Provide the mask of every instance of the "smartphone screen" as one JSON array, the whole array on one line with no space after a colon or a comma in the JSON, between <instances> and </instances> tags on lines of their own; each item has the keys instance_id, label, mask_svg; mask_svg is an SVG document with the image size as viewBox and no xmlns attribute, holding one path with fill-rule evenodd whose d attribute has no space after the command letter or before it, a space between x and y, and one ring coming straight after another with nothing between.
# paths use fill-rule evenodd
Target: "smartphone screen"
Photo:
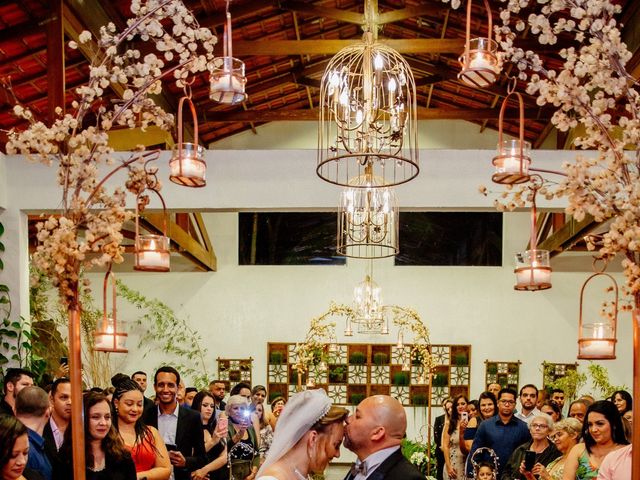
<instances>
[{"instance_id":1,"label":"smartphone screen","mask_svg":"<svg viewBox=\"0 0 640 480\"><path fill-rule=\"evenodd\" d=\"M534 451L528 450L524 452L524 467L525 471L531 471L533 468L535 464L536 460L536 452Z\"/></svg>"}]
</instances>

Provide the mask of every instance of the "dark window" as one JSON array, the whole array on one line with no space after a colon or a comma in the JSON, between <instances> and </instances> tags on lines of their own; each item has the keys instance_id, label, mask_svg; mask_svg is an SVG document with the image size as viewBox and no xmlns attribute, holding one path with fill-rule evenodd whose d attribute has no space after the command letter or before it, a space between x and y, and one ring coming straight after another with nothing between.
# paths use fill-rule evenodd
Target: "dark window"
<instances>
[{"instance_id":1,"label":"dark window","mask_svg":"<svg viewBox=\"0 0 640 480\"><path fill-rule=\"evenodd\" d=\"M346 264L346 258L336 255L336 242L337 220L336 213L328 212L298 212L294 213L270 212L248 212L239 214L239 265L342 265Z\"/></svg>"},{"instance_id":2,"label":"dark window","mask_svg":"<svg viewBox=\"0 0 640 480\"><path fill-rule=\"evenodd\" d=\"M502 214L493 212L400 212L400 251L395 260L395 265L470 266L502 266Z\"/></svg>"}]
</instances>

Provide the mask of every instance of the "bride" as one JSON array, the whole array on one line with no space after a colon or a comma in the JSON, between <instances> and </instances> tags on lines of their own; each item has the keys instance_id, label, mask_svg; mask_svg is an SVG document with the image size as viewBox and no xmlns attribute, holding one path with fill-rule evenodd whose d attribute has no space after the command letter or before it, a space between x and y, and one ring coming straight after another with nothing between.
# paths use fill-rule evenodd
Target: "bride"
<instances>
[{"instance_id":1,"label":"bride","mask_svg":"<svg viewBox=\"0 0 640 480\"><path fill-rule=\"evenodd\" d=\"M264 462L257 475L257 480L307 480L310 474L323 472L330 460L339 456L343 435L344 421L348 414L348 410L342 407L332 406L331 401L322 388L295 393L289 400L279 418L271 447Z\"/></svg>"}]
</instances>

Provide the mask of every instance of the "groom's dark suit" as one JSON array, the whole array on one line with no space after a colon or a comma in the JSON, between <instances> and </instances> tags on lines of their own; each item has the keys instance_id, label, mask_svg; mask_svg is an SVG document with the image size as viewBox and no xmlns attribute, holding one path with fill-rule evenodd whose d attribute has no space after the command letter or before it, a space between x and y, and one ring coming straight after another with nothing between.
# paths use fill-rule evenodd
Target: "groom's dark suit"
<instances>
[{"instance_id":1,"label":"groom's dark suit","mask_svg":"<svg viewBox=\"0 0 640 480\"><path fill-rule=\"evenodd\" d=\"M368 475L366 480L424 480L425 476L412 464L404 457L399 449L393 453L386 459L373 471ZM353 478L350 472L345 478L345 480L350 480Z\"/></svg>"},{"instance_id":2,"label":"groom's dark suit","mask_svg":"<svg viewBox=\"0 0 640 480\"><path fill-rule=\"evenodd\" d=\"M204 436L200 414L195 411L188 408L180 407L178 411L178 418L176 432L176 444L177 448L185 458L187 465L183 468L174 468L175 480L188 480L190 477L190 472L200 468L206 464L206 454L204 444ZM143 420L145 424L158 428L158 407L154 405L143 413Z\"/></svg>"}]
</instances>

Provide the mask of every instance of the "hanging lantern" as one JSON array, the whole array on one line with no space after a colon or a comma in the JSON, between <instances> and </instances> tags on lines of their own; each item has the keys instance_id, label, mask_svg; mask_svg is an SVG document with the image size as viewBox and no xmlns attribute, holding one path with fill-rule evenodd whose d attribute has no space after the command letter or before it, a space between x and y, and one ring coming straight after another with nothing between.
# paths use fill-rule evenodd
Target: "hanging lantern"
<instances>
[{"instance_id":1,"label":"hanging lantern","mask_svg":"<svg viewBox=\"0 0 640 480\"><path fill-rule=\"evenodd\" d=\"M616 336L616 331L618 307L618 284L612 276L601 271L593 274L585 281L581 289L580 296L579 323L578 359L598 360L611 359L616 359L615 349L617 341ZM587 285L592 279L602 276L608 278L611 282L614 295L614 300L610 319L600 321L591 323L585 323L583 316L583 304L584 292Z\"/></svg>"},{"instance_id":2,"label":"hanging lantern","mask_svg":"<svg viewBox=\"0 0 640 480\"><path fill-rule=\"evenodd\" d=\"M361 42L342 49L330 61L321 80L320 93L317 173L324 181L343 186L350 186L350 179L363 175L367 169L379 180L379 186L391 186L408 182L418 174L417 119L416 88L413 74L406 60L392 48L377 42L375 25L370 25Z\"/></svg>"},{"instance_id":3,"label":"hanging lantern","mask_svg":"<svg viewBox=\"0 0 640 480\"><path fill-rule=\"evenodd\" d=\"M497 54L498 48L497 42L492 39L493 33L492 17L490 8L487 0L483 0L484 5L487 13L488 29L488 37L471 38L471 12L472 0L468 0L467 7L465 49L459 60L462 68L457 77L466 84L475 87L487 87L495 82L501 70Z\"/></svg>"},{"instance_id":4,"label":"hanging lantern","mask_svg":"<svg viewBox=\"0 0 640 480\"><path fill-rule=\"evenodd\" d=\"M351 321L351 317L347 315L346 326L344 331L344 335L349 337L354 335L353 334L353 333Z\"/></svg>"},{"instance_id":5,"label":"hanging lantern","mask_svg":"<svg viewBox=\"0 0 640 480\"><path fill-rule=\"evenodd\" d=\"M189 187L202 187L206 185L205 172L206 174L206 164L204 158L204 148L198 144L198 122L195 107L189 95L185 96L180 99L178 109L178 138L177 143L174 147L170 163L170 180L177 184ZM189 105L193 121L194 135L194 143L183 142L183 105L186 101Z\"/></svg>"},{"instance_id":6,"label":"hanging lantern","mask_svg":"<svg viewBox=\"0 0 640 480\"><path fill-rule=\"evenodd\" d=\"M358 333L375 334L379 334L388 333L388 329L381 296L381 288L372 280L370 275L366 275L365 280L356 286L354 290L354 321L358 324Z\"/></svg>"},{"instance_id":7,"label":"hanging lantern","mask_svg":"<svg viewBox=\"0 0 640 480\"><path fill-rule=\"evenodd\" d=\"M505 98L502 103L498 122L499 130L497 153L492 162L495 168L492 181L496 183L510 185L523 183L529 181L530 177L529 172L529 166L531 162L530 154L531 146L530 142L524 140L524 105L522 97L519 92L510 92ZM504 112L506 108L508 100L511 95L516 95L519 105L519 139L503 139L503 130Z\"/></svg>"},{"instance_id":8,"label":"hanging lantern","mask_svg":"<svg viewBox=\"0 0 640 480\"><path fill-rule=\"evenodd\" d=\"M551 272L549 250L537 250L537 224L536 195L540 185L536 183L532 187L533 191L531 213L530 242L530 249L526 251L516 254L516 266L514 272L516 275L516 284L513 289L524 291L532 291L543 290L551 288Z\"/></svg>"},{"instance_id":9,"label":"hanging lantern","mask_svg":"<svg viewBox=\"0 0 640 480\"><path fill-rule=\"evenodd\" d=\"M116 285L115 276L111 270L111 265L110 265L103 282L103 312L102 321L94 333L94 350L97 351L117 353L127 353L128 351L126 347L127 333L119 331L117 323L116 294ZM107 292L109 281L111 279L111 292L112 296L111 315L108 314L107 305Z\"/></svg>"},{"instance_id":10,"label":"hanging lantern","mask_svg":"<svg viewBox=\"0 0 640 480\"><path fill-rule=\"evenodd\" d=\"M134 270L142 271L161 272L168 272L170 269L170 240L166 234L167 230L167 215L166 206L162 197L156 190L151 190L156 193L162 202L163 212L163 235L149 234L140 234L139 221L140 214L142 209L139 195L136 202L135 233Z\"/></svg>"},{"instance_id":11,"label":"hanging lantern","mask_svg":"<svg viewBox=\"0 0 640 480\"><path fill-rule=\"evenodd\" d=\"M398 334L396 347L399 349L405 348L404 347L404 339L402 330L399 330Z\"/></svg>"},{"instance_id":12,"label":"hanging lantern","mask_svg":"<svg viewBox=\"0 0 640 480\"><path fill-rule=\"evenodd\" d=\"M364 175L355 178L350 181L350 187L342 192L338 209L337 254L355 258L383 258L396 255L399 251L398 241L399 233L399 211L397 198L393 189L381 186L382 180L372 174L373 167L369 165L365 170Z\"/></svg>"},{"instance_id":13,"label":"hanging lantern","mask_svg":"<svg viewBox=\"0 0 640 480\"><path fill-rule=\"evenodd\" d=\"M229 104L237 104L246 100L247 96L245 92L245 88L247 80L245 76L245 63L236 58L233 58L232 41L231 15L229 11L229 0L226 5L226 22L224 27L223 44L223 57L218 57L214 58L212 71L210 77L210 98L218 103Z\"/></svg>"}]
</instances>

